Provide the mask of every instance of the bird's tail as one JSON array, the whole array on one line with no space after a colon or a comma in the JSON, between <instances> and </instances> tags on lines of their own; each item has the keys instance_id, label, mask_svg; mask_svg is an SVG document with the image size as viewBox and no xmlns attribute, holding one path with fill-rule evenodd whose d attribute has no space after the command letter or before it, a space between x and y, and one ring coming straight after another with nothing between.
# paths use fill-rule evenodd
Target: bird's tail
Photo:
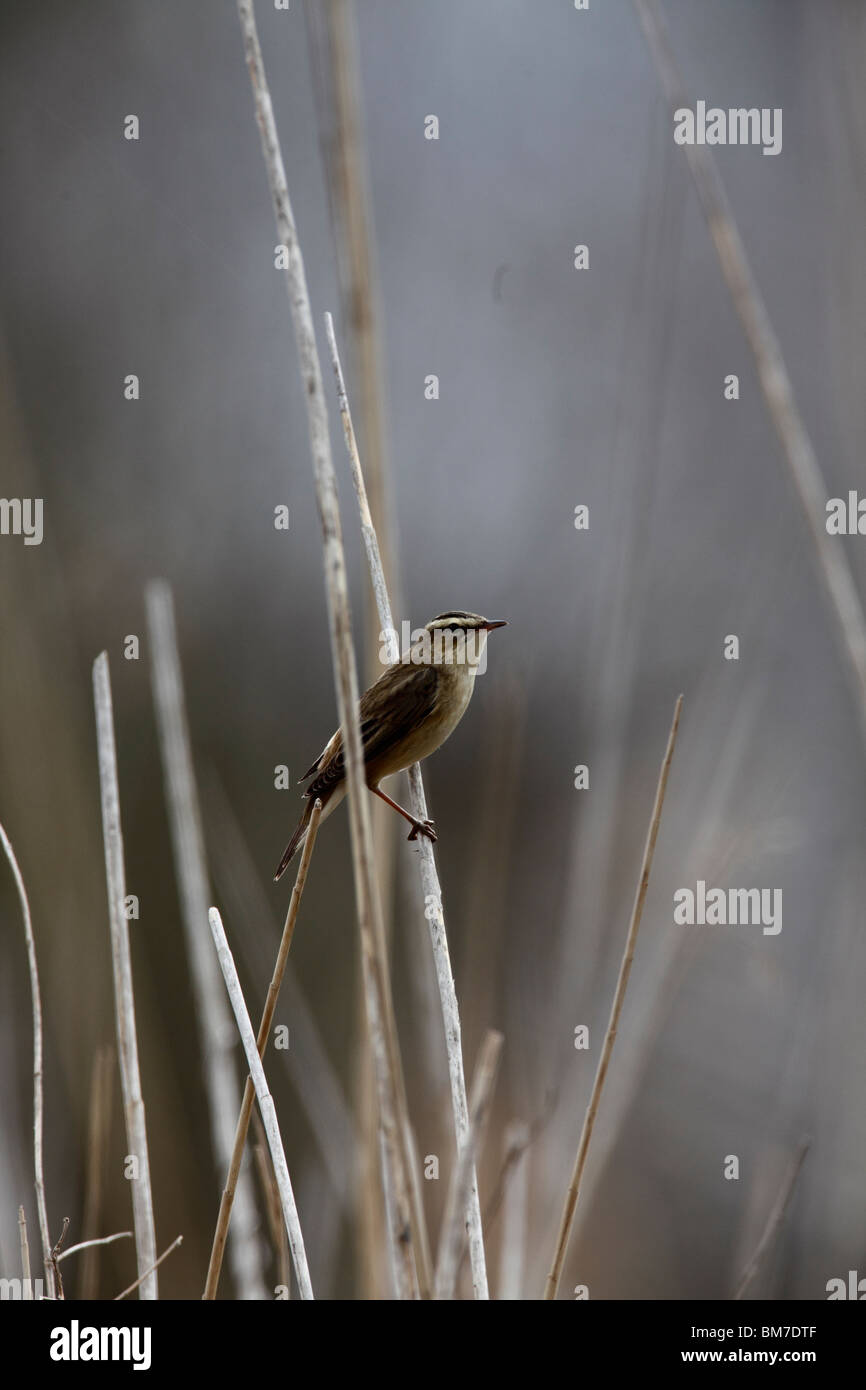
<instances>
[{"instance_id":1,"label":"bird's tail","mask_svg":"<svg viewBox=\"0 0 866 1390\"><path fill-rule=\"evenodd\" d=\"M306 836L307 828L311 818L314 803L312 799L307 801L299 823L287 846L275 873L274 881L278 881L281 877L295 854L302 849Z\"/></svg>"}]
</instances>

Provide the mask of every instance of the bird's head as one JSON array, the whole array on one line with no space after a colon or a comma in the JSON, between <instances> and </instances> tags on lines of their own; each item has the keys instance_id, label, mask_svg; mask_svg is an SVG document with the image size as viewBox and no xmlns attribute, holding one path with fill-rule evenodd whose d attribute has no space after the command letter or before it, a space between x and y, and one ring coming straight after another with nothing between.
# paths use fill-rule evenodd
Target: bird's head
<instances>
[{"instance_id":1,"label":"bird's head","mask_svg":"<svg viewBox=\"0 0 866 1390\"><path fill-rule=\"evenodd\" d=\"M459 610L442 613L426 624L424 631L428 634L431 647L431 659L434 664L464 664L477 668L482 657L488 633L494 629L507 625L505 620L489 620L481 615Z\"/></svg>"}]
</instances>

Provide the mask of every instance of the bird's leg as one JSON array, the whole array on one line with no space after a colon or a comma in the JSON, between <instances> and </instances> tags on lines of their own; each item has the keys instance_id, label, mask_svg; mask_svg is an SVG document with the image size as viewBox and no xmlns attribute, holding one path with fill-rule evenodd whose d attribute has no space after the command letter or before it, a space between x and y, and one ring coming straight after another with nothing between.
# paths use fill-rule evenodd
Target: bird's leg
<instances>
[{"instance_id":1,"label":"bird's leg","mask_svg":"<svg viewBox=\"0 0 866 1390\"><path fill-rule=\"evenodd\" d=\"M433 822L429 820L421 821L417 819L377 787L371 787L372 791L408 821L414 827L407 838L411 841L416 840L419 833L426 835L432 842L436 842L437 836Z\"/></svg>"}]
</instances>

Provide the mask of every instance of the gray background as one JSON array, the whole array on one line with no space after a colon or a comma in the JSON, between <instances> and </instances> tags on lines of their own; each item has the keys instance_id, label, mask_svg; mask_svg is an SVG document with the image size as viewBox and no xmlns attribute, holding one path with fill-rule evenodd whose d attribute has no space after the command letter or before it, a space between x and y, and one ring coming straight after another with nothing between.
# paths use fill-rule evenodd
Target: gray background
<instances>
[{"instance_id":1,"label":"gray background","mask_svg":"<svg viewBox=\"0 0 866 1390\"><path fill-rule=\"evenodd\" d=\"M863 744L805 528L634 12L620 0L578 14L568 2L361 3L356 11L382 320L389 456L406 616L416 625L453 606L507 618L464 724L427 770L469 1069L487 1025L507 1039L481 1189L494 1192L508 1120L533 1122L525 1296L540 1294L622 949L660 759L678 691L686 704L638 953L564 1279L602 1298L729 1297L803 1133L814 1138L786 1223L752 1293L806 1299L864 1261ZM114 1034L90 680L92 657L108 649L114 685L128 882L143 904L132 945L160 1249L182 1230L185 1243L160 1272L164 1295L199 1296L218 1202L156 743L147 660L123 661L124 635L144 635L143 584L156 575L172 582L211 862L250 992L259 997L287 893L269 880L297 813L297 793L273 790L273 766L306 767L336 723L318 529L301 386L237 19L231 3L91 3L3 7L0 172L4 194L0 303L2 494L45 497L44 545L0 539L0 810L31 892L46 1014L47 1189L52 1226L66 1213L79 1240L92 1053ZM717 161L832 495L863 485L863 15L853 2L667 1L670 29L689 92L713 105L783 107L783 153L723 148ZM317 323L330 307L345 338L307 23L300 3L282 15L260 2L260 29ZM356 957L346 816L338 814L321 839L292 953L332 1065L349 1095L357 1062ZM444 1050L429 1005L425 934L410 850L398 832L394 983L419 1152L440 1154L443 1178L424 1187L434 1233L452 1160ZM6 870L0 876L0 1264L17 1270L16 1204L31 1208L29 1002L18 904ZM274 1082L317 1290L324 1296L363 1296L354 1214L343 1218L290 1077L274 1062ZM673 892L696 881L784 890L784 929L673 927ZM220 887L215 778L245 837L275 920L233 914ZM366 579L338 420L333 418L358 643ZM122 1125L115 1102L104 1230L129 1226ZM101 1289L108 1296L134 1276L129 1245L105 1252ZM863 541L841 540L864 592ZM572 790L574 764L590 765L590 791ZM288 536L271 525L278 502L292 508ZM141 376L141 401L123 401L126 373ZM590 270L571 268L575 243L589 244ZM740 662L721 657L727 633L740 635ZM141 140L121 138L128 112L141 117ZM740 374L740 401L722 399L727 373ZM589 532L573 530L575 504L590 506ZM588 1054L571 1045L578 1023L592 1029ZM723 1179L725 1155L740 1156L740 1181ZM426 114L440 117L439 142L422 138ZM494 1292L500 1216L489 1227ZM440 375L440 401L423 398L429 372Z\"/></svg>"}]
</instances>

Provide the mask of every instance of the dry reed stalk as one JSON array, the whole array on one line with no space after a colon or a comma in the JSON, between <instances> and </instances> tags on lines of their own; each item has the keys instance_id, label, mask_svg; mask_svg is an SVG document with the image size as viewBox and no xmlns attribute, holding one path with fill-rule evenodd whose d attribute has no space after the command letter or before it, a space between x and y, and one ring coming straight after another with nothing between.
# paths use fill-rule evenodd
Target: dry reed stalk
<instances>
[{"instance_id":1,"label":"dry reed stalk","mask_svg":"<svg viewBox=\"0 0 866 1390\"><path fill-rule=\"evenodd\" d=\"M56 1298L61 1301L65 1301L65 1294L63 1282L59 1267L61 1247L69 1229L70 1217L63 1217L61 1232L51 1251L50 1264L53 1270L56 1286Z\"/></svg>"},{"instance_id":2,"label":"dry reed stalk","mask_svg":"<svg viewBox=\"0 0 866 1390\"><path fill-rule=\"evenodd\" d=\"M552 1300L556 1297L593 1129L618 1028L634 955L637 936L645 903L668 777L676 741L683 699L681 694L676 703L666 751L662 763L642 861L641 871L607 1028L577 1150L573 1172L567 1191L550 1272L547 1278L544 1295L545 1300Z\"/></svg>"},{"instance_id":3,"label":"dry reed stalk","mask_svg":"<svg viewBox=\"0 0 866 1390\"><path fill-rule=\"evenodd\" d=\"M258 1112L253 1110L251 1121L256 1134L252 1149L255 1165L264 1199L272 1246L277 1262L279 1284L290 1294L290 1253L285 1229L281 1219L281 1207L274 1169L268 1152L266 1135Z\"/></svg>"},{"instance_id":4,"label":"dry reed stalk","mask_svg":"<svg viewBox=\"0 0 866 1390\"><path fill-rule=\"evenodd\" d=\"M43 1145L44 1115L43 1068L43 1027L41 997L34 936L28 896L13 848L4 828L0 823L0 839L13 875L23 918L29 971L33 1025L33 1104L34 1126L33 1150L34 1160L34 1181L48 1297L54 1299L56 1292L54 1273L51 1263L52 1244L49 1233L44 1178Z\"/></svg>"},{"instance_id":5,"label":"dry reed stalk","mask_svg":"<svg viewBox=\"0 0 866 1390\"><path fill-rule=\"evenodd\" d=\"M289 960L280 993L286 1015L292 1019L291 1046L280 1053L280 1062L285 1066L316 1141L343 1217L349 1218L353 1209L354 1183L354 1157L358 1151L358 1133L339 1078L322 1039L313 1012ZM207 780L206 806L213 823L215 877L231 918L263 924L267 930L240 932L238 944L250 976L264 995L273 967L273 955L268 954L274 910L228 798L212 768ZM279 942L279 928L273 932Z\"/></svg>"},{"instance_id":6,"label":"dry reed stalk","mask_svg":"<svg viewBox=\"0 0 866 1390\"><path fill-rule=\"evenodd\" d=\"M336 249L342 313L357 385L360 431L369 465L369 493L380 540L383 569L393 590L397 571L396 538L391 501L381 353L381 321L368 162L366 156L357 33L353 0L327 0L320 6L306 6L305 15L310 27L315 68L322 72L317 94L317 115L327 176ZM382 1297L381 1234L384 1227L382 1195L375 1164L366 1161L360 1176L358 1260L362 1285L368 1297ZM378 799L372 807L377 883L381 885L383 925L386 943L391 940L398 835L393 816ZM359 1048L354 1088L366 1159L375 1152L375 1080L369 1047ZM366 666L369 685L379 676L379 620L373 595L365 587L362 602L368 659ZM358 1009L364 1010L363 991L358 988Z\"/></svg>"},{"instance_id":7,"label":"dry reed stalk","mask_svg":"<svg viewBox=\"0 0 866 1390\"><path fill-rule=\"evenodd\" d=\"M419 869L439 989L446 1043L450 1086L458 1153L466 1141L469 1125L459 1012L446 934L441 890L431 842L425 835L418 838ZM372 582L383 633L395 634L393 616L375 530L366 493L362 468L331 315L326 313L325 321L347 450L349 455ZM466 1219L474 1295L477 1300L489 1297L477 1177L473 1169L467 1192ZM415 764L408 770L411 812L420 822L429 819L420 765ZM399 658L395 637L389 643L391 661Z\"/></svg>"},{"instance_id":8,"label":"dry reed stalk","mask_svg":"<svg viewBox=\"0 0 866 1390\"><path fill-rule=\"evenodd\" d=\"M119 1064L129 1156L136 1160L139 1174L130 1181L141 1300L154 1300L159 1295L155 1270L157 1257L144 1103L142 1095L138 1054L129 935L125 910L126 888L111 688L107 652L100 653L92 667L100 786Z\"/></svg>"},{"instance_id":9,"label":"dry reed stalk","mask_svg":"<svg viewBox=\"0 0 866 1390\"><path fill-rule=\"evenodd\" d=\"M211 894L187 715L172 593L167 582L153 580L144 592L151 661L151 678L169 823L204 1075L204 1083L214 1157L220 1177L231 1161L234 1130L241 1094L237 1076L231 1020L215 957L202 930ZM263 1299L267 1296L261 1260L258 1217L250 1172L242 1167L237 1176L229 1257L237 1294L240 1299Z\"/></svg>"},{"instance_id":10,"label":"dry reed stalk","mask_svg":"<svg viewBox=\"0 0 866 1390\"><path fill-rule=\"evenodd\" d=\"M120 1239L133 1238L133 1231L123 1231L105 1237L88 1239L73 1246L58 1254L57 1259L58 1263L83 1250L89 1250L95 1247L101 1247L115 1242Z\"/></svg>"},{"instance_id":11,"label":"dry reed stalk","mask_svg":"<svg viewBox=\"0 0 866 1390\"><path fill-rule=\"evenodd\" d=\"M811 1143L810 1137L803 1137L792 1160L760 1239L740 1278L734 1296L735 1302L742 1299L754 1278L767 1251L771 1245L783 1220Z\"/></svg>"},{"instance_id":12,"label":"dry reed stalk","mask_svg":"<svg viewBox=\"0 0 866 1390\"><path fill-rule=\"evenodd\" d=\"M520 1300L523 1296L526 1244L528 1225L529 1166L530 1128L524 1121L512 1121L506 1128L504 1138L505 1164L509 1169L504 1188L502 1235L499 1256L498 1298L503 1301Z\"/></svg>"},{"instance_id":13,"label":"dry reed stalk","mask_svg":"<svg viewBox=\"0 0 866 1390\"><path fill-rule=\"evenodd\" d=\"M436 1272L436 1298L440 1300L452 1299L454 1295L463 1244L467 1235L467 1224L465 1218L468 1191L483 1143L503 1041L503 1035L490 1029L483 1039L472 1084L469 1111L469 1126L466 1138L458 1153L449 1184L443 1216Z\"/></svg>"},{"instance_id":14,"label":"dry reed stalk","mask_svg":"<svg viewBox=\"0 0 866 1390\"><path fill-rule=\"evenodd\" d=\"M321 819L322 805L318 798L314 805L289 905L279 948L256 1039L259 1056L263 1058L285 972L304 889ZM203 1299L214 1299L216 1295L238 1178L243 1158L255 1093L251 1074L245 1084L216 1225Z\"/></svg>"},{"instance_id":15,"label":"dry reed stalk","mask_svg":"<svg viewBox=\"0 0 866 1390\"><path fill-rule=\"evenodd\" d=\"M31 1281L31 1270L28 1240L24 1208L20 1204L18 1213L19 1241L22 1269L22 1293L23 1301L33 1301L33 1293Z\"/></svg>"},{"instance_id":16,"label":"dry reed stalk","mask_svg":"<svg viewBox=\"0 0 866 1390\"><path fill-rule=\"evenodd\" d=\"M661 926L645 968L643 992L632 1001L631 1036L634 1041L630 1057L621 1057L619 1066L606 1091L605 1127L594 1138L594 1163L583 1184L584 1201L577 1210L571 1238L579 1237L585 1214L591 1211L593 1195L625 1124L635 1099L640 1095L660 1037L692 958L701 948L701 937L685 934L671 921ZM759 703L753 694L744 693L731 719L721 747L714 750L712 771L704 778L692 768L696 784L704 786L701 828L685 859L683 881L690 880L689 864L696 866L694 876L717 882L723 879L733 857L735 847L730 843L720 860L717 856L717 846L725 841L725 825L732 815L738 774L741 773L749 738L754 737L759 717Z\"/></svg>"},{"instance_id":17,"label":"dry reed stalk","mask_svg":"<svg viewBox=\"0 0 866 1390\"><path fill-rule=\"evenodd\" d=\"M156 1270L172 1252L182 1244L183 1236L179 1235L155 1261L149 1269L135 1281L117 1295L113 1301L121 1301L141 1285L144 1280L154 1275Z\"/></svg>"},{"instance_id":18,"label":"dry reed stalk","mask_svg":"<svg viewBox=\"0 0 866 1390\"><path fill-rule=\"evenodd\" d=\"M93 1061L89 1102L85 1187L85 1197L81 1229L86 1233L98 1229L101 1223L106 1161L112 1114L112 1080L114 1056L112 1046L105 1044L97 1049ZM87 1252L81 1266L79 1297L83 1300L94 1299L97 1295L99 1267L99 1253L98 1244Z\"/></svg>"},{"instance_id":19,"label":"dry reed stalk","mask_svg":"<svg viewBox=\"0 0 866 1390\"><path fill-rule=\"evenodd\" d=\"M836 621L859 715L861 733L866 739L866 620L847 558L839 538L827 534L825 507L829 493L813 446L798 406L782 351L754 276L716 165L706 145L686 144L683 148L727 286L754 357L761 388L813 543L813 555ZM662 12L656 0L633 0L667 100L672 110L690 106L677 68Z\"/></svg>"},{"instance_id":20,"label":"dry reed stalk","mask_svg":"<svg viewBox=\"0 0 866 1390\"><path fill-rule=\"evenodd\" d=\"M304 1243L273 1099L270 1094L255 1037L243 997L240 983L218 910L211 907L208 917L217 954L249 1067L273 1163L283 1214L301 1299L312 1300L313 1295Z\"/></svg>"},{"instance_id":21,"label":"dry reed stalk","mask_svg":"<svg viewBox=\"0 0 866 1390\"><path fill-rule=\"evenodd\" d=\"M336 482L331 453L326 406L307 283L257 31L252 0L237 0L261 143L281 243L287 247L286 278L305 393L317 502L322 530L331 647L339 714L345 752L354 876L367 1016L376 1070L379 1117L382 1132L383 1174L392 1258L399 1298L429 1293L418 1234L423 1225L423 1213L411 1199L408 1115L374 870L372 838L358 715L358 689Z\"/></svg>"},{"instance_id":22,"label":"dry reed stalk","mask_svg":"<svg viewBox=\"0 0 866 1390\"><path fill-rule=\"evenodd\" d=\"M388 480L388 446L382 388L381 341L378 278L361 103L357 34L351 0L327 0L324 11L333 80L332 89L335 121L332 176L346 324L354 346L354 362L359 390L359 409L366 455L370 462L369 476L372 513L381 535L382 568L393 592L397 575L395 530L391 522Z\"/></svg>"}]
</instances>

